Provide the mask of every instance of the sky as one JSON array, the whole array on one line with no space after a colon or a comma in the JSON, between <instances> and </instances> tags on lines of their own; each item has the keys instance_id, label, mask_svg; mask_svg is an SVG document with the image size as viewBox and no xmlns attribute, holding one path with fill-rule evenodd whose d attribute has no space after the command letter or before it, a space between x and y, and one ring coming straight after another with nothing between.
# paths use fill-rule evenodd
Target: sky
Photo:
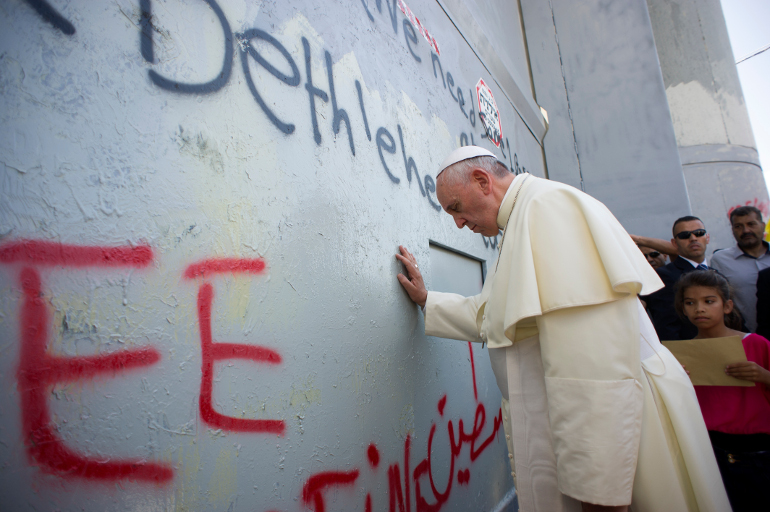
<instances>
[{"instance_id":1,"label":"sky","mask_svg":"<svg viewBox=\"0 0 770 512\"><path fill-rule=\"evenodd\" d=\"M766 183L770 185L770 49L737 65L741 85ZM722 7L734 55L736 61L770 44L770 0L721 0Z\"/></svg>"}]
</instances>

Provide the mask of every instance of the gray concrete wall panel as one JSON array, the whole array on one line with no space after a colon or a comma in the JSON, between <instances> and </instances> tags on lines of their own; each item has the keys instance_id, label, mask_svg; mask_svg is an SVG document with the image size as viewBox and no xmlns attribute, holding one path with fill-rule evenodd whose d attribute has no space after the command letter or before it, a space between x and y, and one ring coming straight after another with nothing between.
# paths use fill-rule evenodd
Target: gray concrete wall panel
<instances>
[{"instance_id":1,"label":"gray concrete wall panel","mask_svg":"<svg viewBox=\"0 0 770 512\"><path fill-rule=\"evenodd\" d=\"M452 21L495 79L497 84L503 91L537 140L541 142L546 130L546 126L542 115L532 96L531 81L522 71L526 70L526 60L522 58L523 47L520 21L514 4L507 4L503 8L476 5L457 0L440 0L439 2ZM519 41L518 45L511 44L512 41ZM515 60L517 67L510 67Z\"/></svg>"},{"instance_id":2,"label":"gray concrete wall panel","mask_svg":"<svg viewBox=\"0 0 770 512\"><path fill-rule=\"evenodd\" d=\"M735 245L729 221L729 213L738 206L750 205L759 208L766 220L770 210L764 178L760 167L756 150L728 145L702 145L681 149L682 161L694 214L702 219L710 234L709 255L715 250Z\"/></svg>"},{"instance_id":3,"label":"gray concrete wall panel","mask_svg":"<svg viewBox=\"0 0 770 512\"><path fill-rule=\"evenodd\" d=\"M677 138L680 146L689 146L703 144L733 144L755 148L754 140L726 27L719 0L647 0L656 42L660 56L661 66Z\"/></svg>"},{"instance_id":4,"label":"gray concrete wall panel","mask_svg":"<svg viewBox=\"0 0 770 512\"><path fill-rule=\"evenodd\" d=\"M481 346L425 338L422 316L397 283L396 246L404 243L416 254L430 286L429 239L491 263L499 241L456 230L451 218L437 210L433 177L439 162L457 145L475 143L491 149L513 168L544 175L541 147L437 2L414 0L408 4L440 44L437 57L394 2L283 2L119 0L111 3L84 2L25 2L4 2L0 7L0 281L0 499L6 509L219 511L384 510L392 501L402 509L489 510L510 500L512 484L500 419L500 395ZM498 149L484 138L470 92L481 77L491 86L501 113L505 145Z\"/></svg>"},{"instance_id":5,"label":"gray concrete wall panel","mask_svg":"<svg viewBox=\"0 0 770 512\"><path fill-rule=\"evenodd\" d=\"M766 216L770 213L768 193L756 154L755 144L721 7L719 0L647 0L674 127L682 161L693 214L702 218L711 232L710 249L732 246L735 242L729 229L729 213L734 207L750 204L758 206Z\"/></svg>"},{"instance_id":6,"label":"gray concrete wall panel","mask_svg":"<svg viewBox=\"0 0 770 512\"><path fill-rule=\"evenodd\" d=\"M549 176L559 180L561 166L572 170L564 173L570 181L575 179L574 167L577 162L585 191L603 201L631 233L666 237L672 220L690 210L646 5L642 2L584 2L552 1L547 11L545 2L521 0L525 31L529 44L537 100L549 113L554 131L547 134L544 143ZM569 155L571 133L574 155ZM556 148L551 152L551 136ZM557 56L561 69L557 75Z\"/></svg>"},{"instance_id":7,"label":"gray concrete wall panel","mask_svg":"<svg viewBox=\"0 0 770 512\"><path fill-rule=\"evenodd\" d=\"M521 8L530 58L536 102L548 112L549 123L548 131L544 140L543 149L548 165L548 178L582 189L582 185L569 106L551 8L549 2L531 1L521 1Z\"/></svg>"}]
</instances>

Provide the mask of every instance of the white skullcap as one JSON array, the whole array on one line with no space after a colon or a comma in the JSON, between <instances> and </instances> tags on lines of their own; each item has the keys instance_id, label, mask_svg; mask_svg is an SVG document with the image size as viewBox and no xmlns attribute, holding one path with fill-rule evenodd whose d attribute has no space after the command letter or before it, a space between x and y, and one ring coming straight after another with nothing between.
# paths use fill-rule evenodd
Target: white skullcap
<instances>
[{"instance_id":1,"label":"white skullcap","mask_svg":"<svg viewBox=\"0 0 770 512\"><path fill-rule=\"evenodd\" d=\"M447 158L441 163L437 177L447 168L452 165L461 161L482 156L490 156L497 159L496 155L490 151L477 146L470 145L458 148L451 152Z\"/></svg>"}]
</instances>

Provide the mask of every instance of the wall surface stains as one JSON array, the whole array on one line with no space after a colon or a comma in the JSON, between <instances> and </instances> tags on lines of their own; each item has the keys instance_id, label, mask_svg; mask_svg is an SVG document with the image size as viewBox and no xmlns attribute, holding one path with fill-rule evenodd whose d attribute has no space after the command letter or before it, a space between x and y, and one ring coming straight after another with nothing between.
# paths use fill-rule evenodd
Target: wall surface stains
<instances>
[{"instance_id":1,"label":"wall surface stains","mask_svg":"<svg viewBox=\"0 0 770 512\"><path fill-rule=\"evenodd\" d=\"M543 174L542 149L439 4L431 1L364 0L352 3L120 0L112 3L33 1L5 3L0 9L0 348L0 499L11 510L40 509L72 510L387 511L490 510L513 488L501 424L500 396L481 346L424 337L423 317L397 283L396 248L404 243L416 254L430 284L429 240L492 265L500 240L458 231L436 200L436 168L450 150L466 143L488 147L515 172ZM498 148L485 138L472 88L479 78L492 85L506 136Z\"/></svg>"}]
</instances>

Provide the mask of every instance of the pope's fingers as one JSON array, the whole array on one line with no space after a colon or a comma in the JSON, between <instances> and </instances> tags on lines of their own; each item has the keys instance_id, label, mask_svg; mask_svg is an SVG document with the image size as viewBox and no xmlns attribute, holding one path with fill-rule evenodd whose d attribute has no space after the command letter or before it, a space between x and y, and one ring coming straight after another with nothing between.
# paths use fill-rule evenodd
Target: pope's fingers
<instances>
[{"instance_id":1,"label":"pope's fingers","mask_svg":"<svg viewBox=\"0 0 770 512\"><path fill-rule=\"evenodd\" d=\"M406 257L402 255L398 254L396 254L395 257L402 263L408 267L408 266L412 264L412 262Z\"/></svg>"},{"instance_id":2,"label":"pope's fingers","mask_svg":"<svg viewBox=\"0 0 770 512\"><path fill-rule=\"evenodd\" d=\"M407 270L407 271L410 275L416 272L417 270L417 265L413 262L407 258L403 256L396 254L396 258L404 264Z\"/></svg>"},{"instance_id":3,"label":"pope's fingers","mask_svg":"<svg viewBox=\"0 0 770 512\"><path fill-rule=\"evenodd\" d=\"M414 289L415 289L415 285L404 275L399 273L397 276L397 278L403 287L408 291Z\"/></svg>"},{"instance_id":4,"label":"pope's fingers","mask_svg":"<svg viewBox=\"0 0 770 512\"><path fill-rule=\"evenodd\" d=\"M418 264L413 260L400 255L395 256L405 265L410 276L421 277Z\"/></svg>"}]
</instances>

